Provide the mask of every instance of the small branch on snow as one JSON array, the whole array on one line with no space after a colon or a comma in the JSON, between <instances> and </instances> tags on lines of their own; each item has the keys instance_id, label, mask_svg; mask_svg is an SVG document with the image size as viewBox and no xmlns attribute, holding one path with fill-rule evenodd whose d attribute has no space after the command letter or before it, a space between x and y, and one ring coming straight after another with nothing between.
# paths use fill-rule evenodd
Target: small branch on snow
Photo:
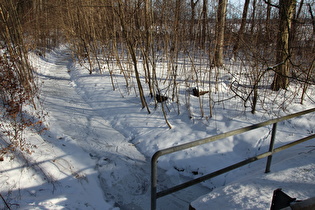
<instances>
[{"instance_id":1,"label":"small branch on snow","mask_svg":"<svg viewBox=\"0 0 315 210\"><path fill-rule=\"evenodd\" d=\"M0 192L0 196L6 206L9 210L11 210L10 206L8 204L5 200L1 193Z\"/></svg>"}]
</instances>

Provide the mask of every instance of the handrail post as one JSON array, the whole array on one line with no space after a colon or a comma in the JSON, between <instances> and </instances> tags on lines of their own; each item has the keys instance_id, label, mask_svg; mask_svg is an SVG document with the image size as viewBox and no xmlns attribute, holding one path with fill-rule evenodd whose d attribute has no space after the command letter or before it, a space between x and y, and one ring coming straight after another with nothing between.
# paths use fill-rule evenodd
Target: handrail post
<instances>
[{"instance_id":1,"label":"handrail post","mask_svg":"<svg viewBox=\"0 0 315 210\"><path fill-rule=\"evenodd\" d=\"M153 155L151 161L151 210L156 210L157 192L157 157L157 153Z\"/></svg>"},{"instance_id":2,"label":"handrail post","mask_svg":"<svg viewBox=\"0 0 315 210\"><path fill-rule=\"evenodd\" d=\"M274 145L276 133L277 125L277 123L274 123L273 125L271 138L269 148L269 152L273 152ZM268 156L265 172L265 173L269 173L270 172L270 168L272 159L272 154L269 156Z\"/></svg>"}]
</instances>

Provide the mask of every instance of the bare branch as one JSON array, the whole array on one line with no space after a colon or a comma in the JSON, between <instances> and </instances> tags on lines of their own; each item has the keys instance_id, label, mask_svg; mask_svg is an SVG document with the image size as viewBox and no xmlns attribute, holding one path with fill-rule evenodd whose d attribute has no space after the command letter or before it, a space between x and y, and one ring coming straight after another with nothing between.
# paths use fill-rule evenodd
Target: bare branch
<instances>
[{"instance_id":1,"label":"bare branch","mask_svg":"<svg viewBox=\"0 0 315 210\"><path fill-rule=\"evenodd\" d=\"M279 9L280 7L281 6L273 4L268 0L269 1L265 0L262 0L266 3L264 4L267 4L271 6Z\"/></svg>"}]
</instances>

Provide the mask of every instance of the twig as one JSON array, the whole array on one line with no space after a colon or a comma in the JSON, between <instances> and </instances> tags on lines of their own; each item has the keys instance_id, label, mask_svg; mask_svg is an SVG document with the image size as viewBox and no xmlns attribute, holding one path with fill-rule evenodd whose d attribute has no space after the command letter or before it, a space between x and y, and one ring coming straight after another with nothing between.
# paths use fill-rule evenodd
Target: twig
<instances>
[{"instance_id":1,"label":"twig","mask_svg":"<svg viewBox=\"0 0 315 210\"><path fill-rule=\"evenodd\" d=\"M0 192L0 196L8 209L11 210L11 209L8 204L5 200L1 193Z\"/></svg>"},{"instance_id":2,"label":"twig","mask_svg":"<svg viewBox=\"0 0 315 210\"><path fill-rule=\"evenodd\" d=\"M280 8L280 6L278 5L276 5L266 1L267 0L263 0L264 2L264 3L276 8Z\"/></svg>"},{"instance_id":3,"label":"twig","mask_svg":"<svg viewBox=\"0 0 315 210\"><path fill-rule=\"evenodd\" d=\"M292 76L285 75L280 72L276 71L276 68L282 65L283 65L288 59L292 66L295 66L289 56L288 55L284 61L273 66L269 67L266 68L264 73L263 74L267 72L268 71L272 71L279 75L280 76L285 77L289 79L295 80L299 82L305 83L309 85L314 85L315 83L312 81L308 81L308 79L304 80L305 79L299 79L298 77L304 73L302 73L294 77ZM314 57L311 63L311 65L309 69L309 73L310 72L315 62L315 57Z\"/></svg>"}]
</instances>

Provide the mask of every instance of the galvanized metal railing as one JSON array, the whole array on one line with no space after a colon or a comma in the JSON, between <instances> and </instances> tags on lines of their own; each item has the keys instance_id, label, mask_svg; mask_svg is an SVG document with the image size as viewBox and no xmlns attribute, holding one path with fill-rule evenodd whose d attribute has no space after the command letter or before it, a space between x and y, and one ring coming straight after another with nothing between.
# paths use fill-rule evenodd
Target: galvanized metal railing
<instances>
[{"instance_id":1,"label":"galvanized metal railing","mask_svg":"<svg viewBox=\"0 0 315 210\"><path fill-rule=\"evenodd\" d=\"M265 172L266 173L270 172L270 167L272 158L272 154L283 150L306 141L310 140L315 138L315 134L306 137L276 148L274 148L274 144L276 133L277 127L277 123L283 121L303 115L314 112L315 108L311 109L281 117L256 124L238 129L221 134L180 145L164 149L158 151L152 156L151 161L151 210L155 210L157 205L156 200L159 198L186 188L222 174L263 158L268 157ZM208 174L187 182L183 183L162 191L157 192L157 162L158 158L164 155L180 151L201 145L232 136L250 131L259 128L264 127L273 124L271 138L269 147L269 151L259 155L249 158L245 160L216 171L212 173Z\"/></svg>"}]
</instances>

